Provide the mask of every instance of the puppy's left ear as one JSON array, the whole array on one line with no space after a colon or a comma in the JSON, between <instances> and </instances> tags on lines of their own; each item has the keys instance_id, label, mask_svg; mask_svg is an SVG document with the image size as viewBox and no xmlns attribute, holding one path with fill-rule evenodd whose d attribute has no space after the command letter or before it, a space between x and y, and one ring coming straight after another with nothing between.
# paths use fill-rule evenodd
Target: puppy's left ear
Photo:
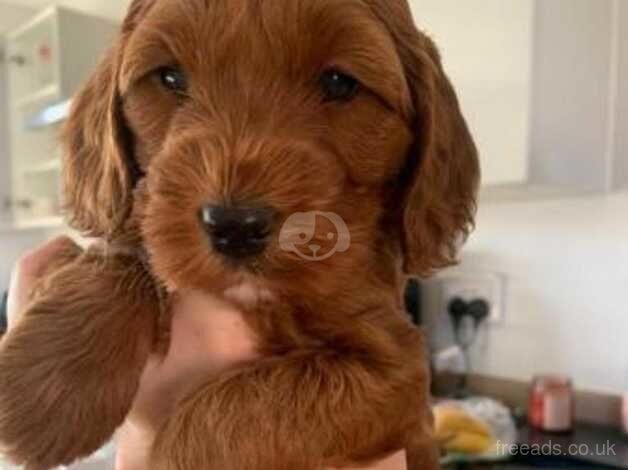
<instances>
[{"instance_id":1,"label":"puppy's left ear","mask_svg":"<svg viewBox=\"0 0 628 470\"><path fill-rule=\"evenodd\" d=\"M415 110L415 141L406 166L402 241L404 252L404 269L406 273L428 276L438 269L455 264L458 249L473 228L476 209L476 198L480 177L480 173L477 150L461 111L455 91L443 69L438 51L431 39L416 30L413 35L406 39L403 60Z\"/></svg>"},{"instance_id":2,"label":"puppy's left ear","mask_svg":"<svg viewBox=\"0 0 628 470\"><path fill-rule=\"evenodd\" d=\"M443 69L439 54L433 42L416 28L407 0L364 0L388 30L395 44L404 69L410 93L412 124L415 139L402 174L400 187L403 203L402 212L399 217L402 225L401 242L404 254L404 272L428 277L437 269L455 264L458 249L473 227L476 208L476 194L479 186L480 172L477 151L460 108L455 92Z\"/></svg>"}]
</instances>

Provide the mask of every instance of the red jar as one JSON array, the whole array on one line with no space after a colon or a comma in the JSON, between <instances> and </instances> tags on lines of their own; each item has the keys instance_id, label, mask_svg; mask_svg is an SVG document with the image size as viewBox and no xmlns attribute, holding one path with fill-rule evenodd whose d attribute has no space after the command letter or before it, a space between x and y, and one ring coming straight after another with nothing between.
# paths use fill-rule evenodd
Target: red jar
<instances>
[{"instance_id":1,"label":"red jar","mask_svg":"<svg viewBox=\"0 0 628 470\"><path fill-rule=\"evenodd\" d=\"M529 423L533 428L545 432L568 432L573 429L574 419L574 392L571 380L567 377L559 376L538 376L534 378L530 392L528 416Z\"/></svg>"}]
</instances>

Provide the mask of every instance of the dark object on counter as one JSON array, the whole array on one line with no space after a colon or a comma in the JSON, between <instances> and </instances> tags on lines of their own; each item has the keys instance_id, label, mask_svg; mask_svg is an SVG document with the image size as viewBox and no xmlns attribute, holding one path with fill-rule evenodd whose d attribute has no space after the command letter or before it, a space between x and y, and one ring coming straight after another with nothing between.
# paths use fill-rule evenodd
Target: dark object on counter
<instances>
[{"instance_id":1,"label":"dark object on counter","mask_svg":"<svg viewBox=\"0 0 628 470\"><path fill-rule=\"evenodd\" d=\"M0 304L0 335L4 334L8 328L8 293L6 292L2 294L2 298Z\"/></svg>"},{"instance_id":2,"label":"dark object on counter","mask_svg":"<svg viewBox=\"0 0 628 470\"><path fill-rule=\"evenodd\" d=\"M404 298L406 311L410 314L414 324L418 326L422 326L422 314L421 310L422 296L420 282L416 279L412 278L407 281Z\"/></svg>"},{"instance_id":3,"label":"dark object on counter","mask_svg":"<svg viewBox=\"0 0 628 470\"><path fill-rule=\"evenodd\" d=\"M567 377L559 376L538 376L534 378L530 392L528 417L530 426L540 431L562 433L573 431L574 411L574 401L575 403L574 391L571 380Z\"/></svg>"},{"instance_id":4,"label":"dark object on counter","mask_svg":"<svg viewBox=\"0 0 628 470\"><path fill-rule=\"evenodd\" d=\"M490 304L485 300L480 298L469 301L457 297L452 299L448 306L448 312L452 323L456 345L459 347L463 354L464 360L464 372L458 385L454 397L460 399L468 397L469 393L467 389L468 377L472 371L471 358L469 352L471 346L475 343L479 329L482 324L488 317L490 313Z\"/></svg>"},{"instance_id":5,"label":"dark object on counter","mask_svg":"<svg viewBox=\"0 0 628 470\"><path fill-rule=\"evenodd\" d=\"M468 302L460 298L454 298L450 303L448 307L449 313L453 323L455 332L459 333L462 323L466 317L473 321L475 329L489 316L490 310L490 305L483 299L476 299Z\"/></svg>"}]
</instances>

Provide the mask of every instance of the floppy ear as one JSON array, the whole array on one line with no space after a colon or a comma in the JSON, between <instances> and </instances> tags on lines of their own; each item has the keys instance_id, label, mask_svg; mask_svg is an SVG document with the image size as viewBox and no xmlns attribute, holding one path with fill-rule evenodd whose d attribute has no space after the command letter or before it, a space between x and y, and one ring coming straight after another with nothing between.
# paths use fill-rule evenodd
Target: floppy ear
<instances>
[{"instance_id":1,"label":"floppy ear","mask_svg":"<svg viewBox=\"0 0 628 470\"><path fill-rule=\"evenodd\" d=\"M133 157L133 143L131 133L125 125L121 105L121 98L118 91L118 78L124 50L128 38L141 18L155 0L133 0L118 39L84 86L73 99L71 110L63 131L64 159L63 184L64 201L69 217L71 226L88 236L110 238L115 237L129 213L132 205L132 190L139 175L138 167Z\"/></svg>"},{"instance_id":2,"label":"floppy ear","mask_svg":"<svg viewBox=\"0 0 628 470\"><path fill-rule=\"evenodd\" d=\"M442 67L438 51L430 39L417 33L413 52L406 63L409 84L416 109L415 142L407 164L408 178L404 199L403 227L404 269L406 273L429 275L435 270L455 263L458 249L473 227L476 208L476 198L480 177L480 172L477 151L462 113L454 90Z\"/></svg>"},{"instance_id":3,"label":"floppy ear","mask_svg":"<svg viewBox=\"0 0 628 470\"><path fill-rule=\"evenodd\" d=\"M477 151L463 116L454 90L443 69L438 52L433 42L415 27L407 0L366 0L380 19L387 27L395 43L405 71L411 95L414 120L415 141L408 156L401 180L401 190L403 206L400 218L402 225L401 241L404 254L404 271L409 274L429 275L438 269L455 263L458 248L472 230L476 208L476 197L480 174Z\"/></svg>"}]
</instances>

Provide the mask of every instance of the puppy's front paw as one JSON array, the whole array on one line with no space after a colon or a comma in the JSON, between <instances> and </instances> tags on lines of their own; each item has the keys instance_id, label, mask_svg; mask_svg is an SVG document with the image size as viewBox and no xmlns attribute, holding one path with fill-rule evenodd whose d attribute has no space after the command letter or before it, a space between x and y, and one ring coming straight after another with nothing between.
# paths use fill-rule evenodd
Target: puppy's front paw
<instances>
[{"instance_id":1,"label":"puppy's front paw","mask_svg":"<svg viewBox=\"0 0 628 470\"><path fill-rule=\"evenodd\" d=\"M302 436L294 433L278 441L277 436L283 430L280 421L273 418L274 411L268 406L267 395L275 392L258 381L263 369L252 366L231 372L210 381L180 403L158 434L152 452L151 470L313 470L319 468L308 463L307 453L301 451L300 446ZM289 405L282 412L289 415L292 411Z\"/></svg>"},{"instance_id":2,"label":"puppy's front paw","mask_svg":"<svg viewBox=\"0 0 628 470\"><path fill-rule=\"evenodd\" d=\"M0 451L12 460L30 470L45 470L90 455L108 440L127 415L137 390L140 375L152 345L157 308L154 293L141 278L145 274L123 262L117 270L115 263L105 262L86 256L77 262L55 275L24 313L16 326L0 343Z\"/></svg>"}]
</instances>

